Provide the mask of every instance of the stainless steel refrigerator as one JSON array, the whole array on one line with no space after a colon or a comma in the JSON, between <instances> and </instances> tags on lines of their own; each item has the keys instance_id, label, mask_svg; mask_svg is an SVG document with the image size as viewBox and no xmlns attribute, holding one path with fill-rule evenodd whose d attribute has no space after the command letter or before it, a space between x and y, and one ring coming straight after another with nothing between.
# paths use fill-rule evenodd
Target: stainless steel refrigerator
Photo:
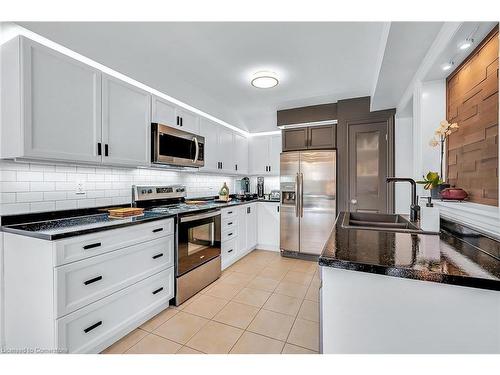
<instances>
[{"instance_id":1,"label":"stainless steel refrigerator","mask_svg":"<svg viewBox=\"0 0 500 375\"><path fill-rule=\"evenodd\" d=\"M320 255L331 232L336 217L336 151L304 151L302 152L289 152L281 153L280 160L280 187L281 193L280 216L280 247L282 254L286 255L287 252L315 255Z\"/></svg>"}]
</instances>

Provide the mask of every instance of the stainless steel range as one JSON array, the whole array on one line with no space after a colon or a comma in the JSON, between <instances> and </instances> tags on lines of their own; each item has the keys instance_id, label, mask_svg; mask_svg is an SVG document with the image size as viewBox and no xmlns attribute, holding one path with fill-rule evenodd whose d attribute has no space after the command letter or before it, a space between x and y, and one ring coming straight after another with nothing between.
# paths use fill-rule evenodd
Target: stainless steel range
<instances>
[{"instance_id":1,"label":"stainless steel range","mask_svg":"<svg viewBox=\"0 0 500 375\"><path fill-rule=\"evenodd\" d=\"M221 271L221 228L220 211L215 204L209 202L192 204L185 203L186 189L183 185L163 186L133 186L133 205L144 208L148 211L176 215L176 254L175 258L176 288L175 305L179 305L220 277Z\"/></svg>"}]
</instances>

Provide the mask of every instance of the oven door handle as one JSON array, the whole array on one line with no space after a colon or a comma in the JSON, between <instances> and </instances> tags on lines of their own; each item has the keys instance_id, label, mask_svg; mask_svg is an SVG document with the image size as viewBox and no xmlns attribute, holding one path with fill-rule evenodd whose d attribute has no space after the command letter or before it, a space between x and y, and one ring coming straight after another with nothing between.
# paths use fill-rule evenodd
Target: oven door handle
<instances>
[{"instance_id":1,"label":"oven door handle","mask_svg":"<svg viewBox=\"0 0 500 375\"><path fill-rule=\"evenodd\" d=\"M196 163L198 159L199 155L199 146L198 139L195 137L193 137L193 141L195 142L195 149L196 147L195 156L193 162L194 163Z\"/></svg>"},{"instance_id":2,"label":"oven door handle","mask_svg":"<svg viewBox=\"0 0 500 375\"><path fill-rule=\"evenodd\" d=\"M213 217L220 215L220 210L216 210L218 211L212 211L204 213L194 215L186 216L181 217L180 220L181 223L194 221L197 220Z\"/></svg>"}]
</instances>

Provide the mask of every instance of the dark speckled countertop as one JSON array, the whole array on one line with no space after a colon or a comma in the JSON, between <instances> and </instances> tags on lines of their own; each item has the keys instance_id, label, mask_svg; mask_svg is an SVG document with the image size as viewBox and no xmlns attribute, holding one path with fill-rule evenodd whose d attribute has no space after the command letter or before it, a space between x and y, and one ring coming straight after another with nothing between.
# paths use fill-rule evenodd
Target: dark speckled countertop
<instances>
[{"instance_id":1,"label":"dark speckled countertop","mask_svg":"<svg viewBox=\"0 0 500 375\"><path fill-rule=\"evenodd\" d=\"M461 238L443 229L440 235L424 235L392 232L343 228L341 224L346 212L341 212L338 216L330 237L319 259L319 265L404 278L500 291L500 259L476 246L481 241L471 242L466 239ZM482 242L492 242L489 238Z\"/></svg>"},{"instance_id":2,"label":"dark speckled countertop","mask_svg":"<svg viewBox=\"0 0 500 375\"><path fill-rule=\"evenodd\" d=\"M74 210L68 211L65 218L65 212L49 213L19 215L22 217L9 220L9 217L3 217L1 222L7 222L8 224L1 227L2 231L15 234L33 237L45 240L55 240L107 230L135 225L176 216L174 213L166 213L145 211L144 215L130 218L110 218L107 213L102 213L104 209L85 209L81 210ZM234 199L228 203L211 203L205 207L201 206L199 210L191 210L185 212L192 212L201 211L209 209L231 207L243 204L247 204L255 202L270 202L279 203L279 201L273 200L257 199L246 201L241 201Z\"/></svg>"}]
</instances>

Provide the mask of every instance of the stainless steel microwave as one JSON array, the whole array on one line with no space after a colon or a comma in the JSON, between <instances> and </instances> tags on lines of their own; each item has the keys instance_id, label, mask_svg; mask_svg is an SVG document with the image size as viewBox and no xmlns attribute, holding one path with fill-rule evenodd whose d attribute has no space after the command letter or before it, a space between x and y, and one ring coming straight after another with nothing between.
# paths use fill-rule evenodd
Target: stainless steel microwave
<instances>
[{"instance_id":1,"label":"stainless steel microwave","mask_svg":"<svg viewBox=\"0 0 500 375\"><path fill-rule=\"evenodd\" d=\"M194 167L196 168L204 166L205 141L204 137L174 128L169 126L156 123L152 123L151 132L151 149L152 163L159 164L188 167Z\"/></svg>"}]
</instances>

